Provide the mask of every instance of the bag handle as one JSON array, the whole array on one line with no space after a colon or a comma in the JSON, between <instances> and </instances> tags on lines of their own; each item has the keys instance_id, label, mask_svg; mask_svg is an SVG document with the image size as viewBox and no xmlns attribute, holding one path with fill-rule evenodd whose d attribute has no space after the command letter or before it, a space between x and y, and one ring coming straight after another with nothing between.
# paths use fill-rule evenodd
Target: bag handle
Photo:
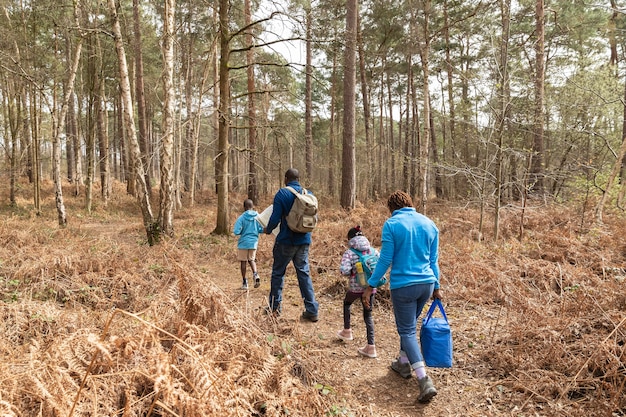
<instances>
[{"instance_id":1,"label":"bag handle","mask_svg":"<svg viewBox=\"0 0 626 417\"><path fill-rule=\"evenodd\" d=\"M431 305L429 309L423 325L427 324L431 317L435 311L436 308L438 307L441 312L444 319L445 319L446 323L448 323L447 315L446 314L442 303L440 299L436 298Z\"/></svg>"}]
</instances>

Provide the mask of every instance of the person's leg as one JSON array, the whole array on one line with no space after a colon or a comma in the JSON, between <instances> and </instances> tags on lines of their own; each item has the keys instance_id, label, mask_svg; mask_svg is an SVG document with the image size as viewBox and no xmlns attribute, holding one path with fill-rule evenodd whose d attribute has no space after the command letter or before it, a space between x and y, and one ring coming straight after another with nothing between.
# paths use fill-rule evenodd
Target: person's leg
<instances>
[{"instance_id":1,"label":"person's leg","mask_svg":"<svg viewBox=\"0 0 626 417\"><path fill-rule=\"evenodd\" d=\"M344 325L344 329L351 329L351 306L356 299L360 298L360 294L355 293L347 290L343 303L343 311Z\"/></svg>"},{"instance_id":2,"label":"person's leg","mask_svg":"<svg viewBox=\"0 0 626 417\"><path fill-rule=\"evenodd\" d=\"M242 289L247 289L246 269L247 267L247 249L238 249L237 253L237 257L240 262L240 271L242 278Z\"/></svg>"},{"instance_id":3,"label":"person's leg","mask_svg":"<svg viewBox=\"0 0 626 417\"><path fill-rule=\"evenodd\" d=\"M400 337L400 347L401 351L405 352L411 366L415 369L419 362L424 362L416 335L417 329L417 320L421 313L424 306L432 294L434 284L419 284L397 289L391 291L391 296L396 324L397 330Z\"/></svg>"},{"instance_id":4,"label":"person's leg","mask_svg":"<svg viewBox=\"0 0 626 417\"><path fill-rule=\"evenodd\" d=\"M250 266L253 275L257 275L257 269L255 259L256 261L256 249L249 249L248 252L247 257L247 261Z\"/></svg>"},{"instance_id":5,"label":"person's leg","mask_svg":"<svg viewBox=\"0 0 626 417\"><path fill-rule=\"evenodd\" d=\"M370 308L368 309L363 303L363 318L366 326L366 330L367 340L368 345L375 345L374 336L374 323L372 313L372 307L374 304L374 300L375 296L372 292L369 302Z\"/></svg>"},{"instance_id":6,"label":"person's leg","mask_svg":"<svg viewBox=\"0 0 626 417\"><path fill-rule=\"evenodd\" d=\"M376 347L374 341L374 324L372 314L372 308L374 301L374 294L371 294L369 302L370 308L366 308L363 303L363 317L366 327L367 341L367 345L359 349L358 352L360 354L368 357L373 358L377 357Z\"/></svg>"},{"instance_id":7,"label":"person's leg","mask_svg":"<svg viewBox=\"0 0 626 417\"><path fill-rule=\"evenodd\" d=\"M319 305L315 298L315 296L310 271L308 256L309 252L309 245L300 245L295 247L295 253L293 257L293 263L295 268L302 299L303 297L306 312L317 317L318 313Z\"/></svg>"},{"instance_id":8,"label":"person's leg","mask_svg":"<svg viewBox=\"0 0 626 417\"><path fill-rule=\"evenodd\" d=\"M351 306L356 299L360 298L361 294L358 294L347 290L343 302L343 316L344 324L343 329L338 332L337 335L341 340L348 341L353 340L353 336L351 328Z\"/></svg>"},{"instance_id":9,"label":"person's leg","mask_svg":"<svg viewBox=\"0 0 626 417\"><path fill-rule=\"evenodd\" d=\"M292 258L292 250L289 246L278 243L275 243L273 249L273 261L270 285L270 291L268 301L271 311L280 311L282 302L282 292L284 285L284 276L288 265Z\"/></svg>"},{"instance_id":10,"label":"person's leg","mask_svg":"<svg viewBox=\"0 0 626 417\"><path fill-rule=\"evenodd\" d=\"M434 284L419 284L390 291L394 310L397 330L400 337L401 353L405 352L409 362L416 374L420 391L418 401L422 403L427 402L438 393L431 380L426 374L425 366L417 338L417 321L425 304L431 296L434 288Z\"/></svg>"}]
</instances>

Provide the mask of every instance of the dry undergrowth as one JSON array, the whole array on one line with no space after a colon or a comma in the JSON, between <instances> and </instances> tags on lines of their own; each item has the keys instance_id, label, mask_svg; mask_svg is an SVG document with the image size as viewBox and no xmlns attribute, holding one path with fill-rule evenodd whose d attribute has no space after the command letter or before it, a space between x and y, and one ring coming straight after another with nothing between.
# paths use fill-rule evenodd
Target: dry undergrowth
<instances>
[{"instance_id":1,"label":"dry undergrowth","mask_svg":"<svg viewBox=\"0 0 626 417\"><path fill-rule=\"evenodd\" d=\"M208 197L195 208L176 212L176 238L148 248L134 201L124 196L86 216L80 209L80 201L68 197L69 225L65 230L56 227L54 208L47 205L41 217L32 216L28 209L3 209L0 219L0 272L2 291L0 330L0 416L157 416L279 416L368 415L349 391L323 385L337 369L331 357L319 362L319 349L304 342L298 324L269 320L252 308L242 309L214 283L222 278L220 267L232 254L233 240L211 235L215 220L214 205ZM436 203L430 213L441 229L441 266L449 311L455 322L455 379L471 374L488 394L475 409L475 415L626 415L625 383L626 303L626 222L623 213L606 214L604 226L581 225L580 214L570 207L538 206L525 212L524 239L518 240L520 212L510 207L502 211L503 240L496 244L476 241L477 210ZM316 234L313 270L322 294L343 292L338 280L319 278L333 276L347 228L360 222L374 244L380 245L380 228L387 214L381 202L346 213L337 207L324 210L322 227ZM380 292L379 304L389 306L388 292ZM237 216L240 197L235 195L232 216ZM19 207L30 207L29 200L20 200Z\"/></svg>"}]
</instances>

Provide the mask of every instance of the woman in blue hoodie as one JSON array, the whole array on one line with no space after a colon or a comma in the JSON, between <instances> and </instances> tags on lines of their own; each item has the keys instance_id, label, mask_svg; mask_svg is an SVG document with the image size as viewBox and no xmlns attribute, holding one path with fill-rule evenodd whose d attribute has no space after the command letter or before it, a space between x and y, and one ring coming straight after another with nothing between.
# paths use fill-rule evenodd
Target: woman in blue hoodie
<instances>
[{"instance_id":1,"label":"woman in blue hoodie","mask_svg":"<svg viewBox=\"0 0 626 417\"><path fill-rule=\"evenodd\" d=\"M242 278L242 285L241 289L248 290L248 283L246 278L247 264L249 264L253 273L253 277L255 282L254 287L257 288L260 286L260 278L258 274L255 259L259 235L263 231L263 227L257 220L258 213L254 209L254 205L252 199L246 199L243 204L244 208L244 212L237 219L234 226L233 233L238 236L238 259L240 262L240 266Z\"/></svg>"},{"instance_id":2,"label":"woman in blue hoodie","mask_svg":"<svg viewBox=\"0 0 626 417\"><path fill-rule=\"evenodd\" d=\"M439 233L438 229L433 221L415 210L410 196L402 191L396 191L388 198L387 205L392 216L384 223L381 237L382 245L379 261L368 282L369 286L363 293L363 301L368 306L370 296L382 277L390 267L389 282L397 330L400 337L400 353L398 358L392 362L391 368L405 378L410 378L414 370L417 377L420 391L418 401L425 404L438 393L432 381L426 373L425 363L422 355L417 337L417 323L424 306L430 298L440 298L438 255Z\"/></svg>"}]
</instances>

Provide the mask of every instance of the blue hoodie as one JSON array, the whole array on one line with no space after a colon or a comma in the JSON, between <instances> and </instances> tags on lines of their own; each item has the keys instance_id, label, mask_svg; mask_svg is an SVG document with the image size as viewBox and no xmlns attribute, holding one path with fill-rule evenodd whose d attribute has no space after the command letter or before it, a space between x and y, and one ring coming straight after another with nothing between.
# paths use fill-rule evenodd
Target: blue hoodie
<instances>
[{"instance_id":1,"label":"blue hoodie","mask_svg":"<svg viewBox=\"0 0 626 417\"><path fill-rule=\"evenodd\" d=\"M405 207L394 211L389 219L384 223L381 236L382 244L379 262L367 283L372 286L376 286L380 279L391 266L391 271L389 277L390 286L391 290L417 284L435 283L435 289L439 289L438 242L439 232L434 222L427 217L419 213L412 207Z\"/></svg>"},{"instance_id":2,"label":"blue hoodie","mask_svg":"<svg viewBox=\"0 0 626 417\"><path fill-rule=\"evenodd\" d=\"M256 220L258 213L254 210L247 210L239 216L235 223L233 230L234 234L239 236L237 249L257 249L258 243L258 237L261 232L262 234L263 229L262 225Z\"/></svg>"}]
</instances>

